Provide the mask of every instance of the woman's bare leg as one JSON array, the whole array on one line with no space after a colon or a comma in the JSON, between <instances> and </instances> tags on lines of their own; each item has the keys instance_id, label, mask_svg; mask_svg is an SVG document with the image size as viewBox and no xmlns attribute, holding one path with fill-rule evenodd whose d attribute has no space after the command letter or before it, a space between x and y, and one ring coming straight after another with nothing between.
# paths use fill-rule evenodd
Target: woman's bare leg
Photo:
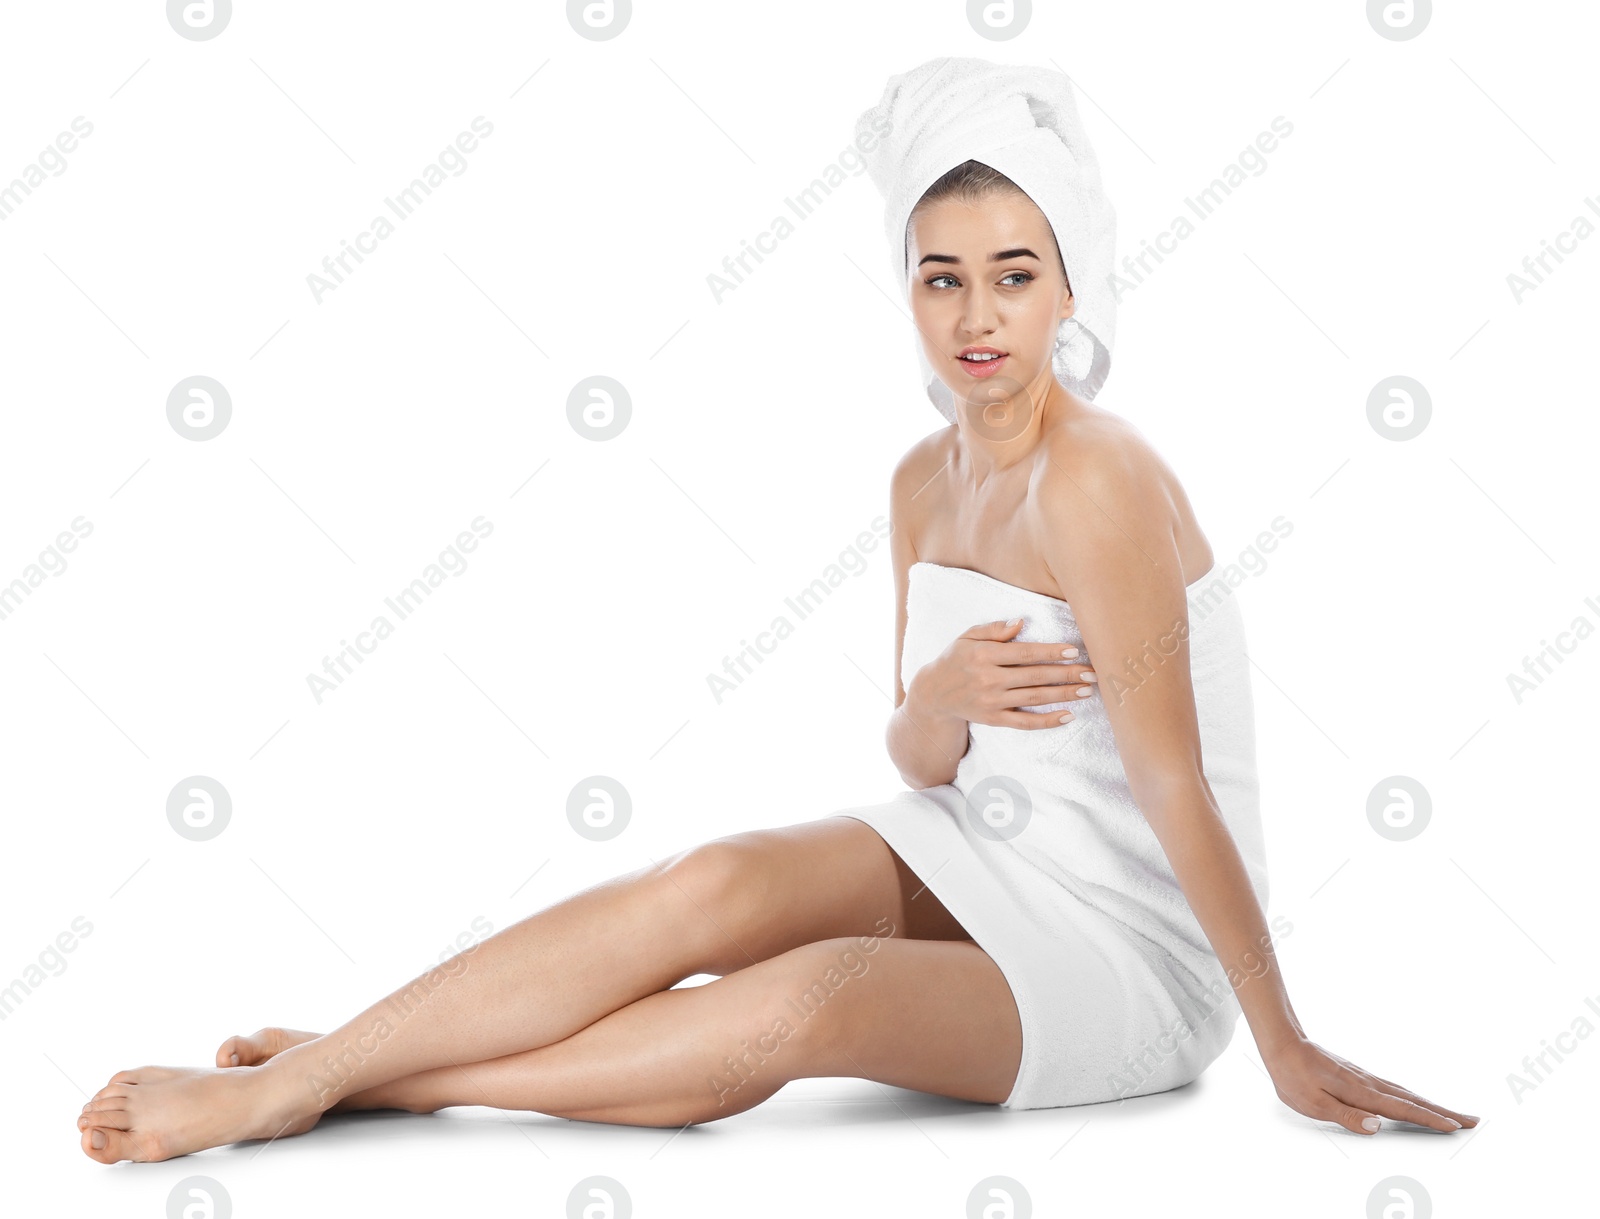
<instances>
[{"instance_id":1,"label":"woman's bare leg","mask_svg":"<svg viewBox=\"0 0 1600 1219\"><path fill-rule=\"evenodd\" d=\"M851 934L959 938L965 933L869 826L840 815L791 827L729 836L588 889L514 925L395 992L339 1029L277 1055L240 1082L237 1072L183 1072L161 1067L119 1073L100 1095L135 1088L148 1125L142 1140L84 1132L84 1151L98 1160L163 1158L225 1141L297 1132L344 1097L434 1068L497 1059L561 1041L602 1017L697 973L729 974L803 944Z\"/></svg>"},{"instance_id":2,"label":"woman's bare leg","mask_svg":"<svg viewBox=\"0 0 1600 1219\"><path fill-rule=\"evenodd\" d=\"M1021 1059L1021 1029L1011 992L994 961L971 942L857 937L828 939L796 948L702 986L658 992L629 1004L558 1043L501 1058L436 1068L349 1097L352 1108L396 1108L425 1113L453 1105L486 1105L585 1120L660 1127L705 1122L743 1112L771 1096L790 1080L814 1076L853 1076L978 1102L998 1103L1010 1094Z\"/></svg>"}]
</instances>

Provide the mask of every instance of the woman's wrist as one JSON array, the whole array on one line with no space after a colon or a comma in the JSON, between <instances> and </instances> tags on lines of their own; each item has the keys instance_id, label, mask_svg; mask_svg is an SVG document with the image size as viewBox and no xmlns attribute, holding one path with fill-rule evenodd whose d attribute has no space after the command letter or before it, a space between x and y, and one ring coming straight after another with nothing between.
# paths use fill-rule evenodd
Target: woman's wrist
<instances>
[{"instance_id":1,"label":"woman's wrist","mask_svg":"<svg viewBox=\"0 0 1600 1219\"><path fill-rule=\"evenodd\" d=\"M919 679L920 672L906 688L906 696L901 705L902 710L921 727L930 732L952 728L958 722L965 728L965 722L936 703L928 693L926 687Z\"/></svg>"},{"instance_id":2,"label":"woman's wrist","mask_svg":"<svg viewBox=\"0 0 1600 1219\"><path fill-rule=\"evenodd\" d=\"M907 784L915 789L947 783L953 780L960 757L965 753L969 727L965 720L942 711L926 702L924 688L914 679L890 720L889 748L891 755ZM897 721L905 722L896 728Z\"/></svg>"},{"instance_id":3,"label":"woman's wrist","mask_svg":"<svg viewBox=\"0 0 1600 1219\"><path fill-rule=\"evenodd\" d=\"M1291 1011L1286 1019L1276 1024L1272 1031L1256 1037L1258 1050L1265 1064L1270 1067L1271 1062L1284 1054L1306 1044L1308 1040L1298 1022Z\"/></svg>"}]
</instances>

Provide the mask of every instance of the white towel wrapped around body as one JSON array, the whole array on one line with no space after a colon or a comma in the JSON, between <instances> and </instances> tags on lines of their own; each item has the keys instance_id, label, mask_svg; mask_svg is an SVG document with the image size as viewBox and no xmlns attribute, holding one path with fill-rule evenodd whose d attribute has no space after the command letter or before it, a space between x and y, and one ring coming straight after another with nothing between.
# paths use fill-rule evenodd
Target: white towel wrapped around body
<instances>
[{"instance_id":1,"label":"white towel wrapped around body","mask_svg":"<svg viewBox=\"0 0 1600 1219\"><path fill-rule=\"evenodd\" d=\"M1134 801L1101 696L1073 701L1074 721L1039 731L971 724L969 745L952 783L902 794L885 803L840 811L872 826L930 888L1001 969L1016 999L1023 1028L1022 1066L1004 1107L1025 1109L1099 1102L1176 1088L1196 1078L1229 1044L1241 1008L1152 828ZM1228 582L1214 569L1187 588L1190 662L1206 776L1264 909L1269 891L1256 776L1252 696L1242 617ZM1025 616L1017 640L1085 644L1067 602L970 570L917 561L911 566L901 672L905 681L975 623Z\"/></svg>"}]
</instances>

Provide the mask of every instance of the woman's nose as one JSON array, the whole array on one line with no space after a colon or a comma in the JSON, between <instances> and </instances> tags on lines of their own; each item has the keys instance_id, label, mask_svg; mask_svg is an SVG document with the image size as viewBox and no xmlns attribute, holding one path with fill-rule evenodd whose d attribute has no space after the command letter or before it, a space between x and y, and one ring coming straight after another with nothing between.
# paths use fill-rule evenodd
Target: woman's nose
<instances>
[{"instance_id":1,"label":"woman's nose","mask_svg":"<svg viewBox=\"0 0 1600 1219\"><path fill-rule=\"evenodd\" d=\"M962 324L967 332L976 335L988 334L994 330L998 311L990 295L982 289L972 289L967 294L963 303Z\"/></svg>"}]
</instances>

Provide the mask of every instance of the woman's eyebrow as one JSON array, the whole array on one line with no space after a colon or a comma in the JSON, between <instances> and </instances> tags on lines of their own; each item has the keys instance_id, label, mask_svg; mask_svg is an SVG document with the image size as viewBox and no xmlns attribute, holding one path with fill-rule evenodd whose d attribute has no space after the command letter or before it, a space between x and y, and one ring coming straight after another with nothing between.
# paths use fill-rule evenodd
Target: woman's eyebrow
<instances>
[{"instance_id":1,"label":"woman's eyebrow","mask_svg":"<svg viewBox=\"0 0 1600 1219\"><path fill-rule=\"evenodd\" d=\"M987 261L994 262L1003 261L1015 258L1027 257L1039 260L1038 256L1028 248L1021 247L992 253ZM919 261L918 267L928 262L933 262L959 265L961 261L960 257L943 254L931 253L923 256Z\"/></svg>"}]
</instances>

